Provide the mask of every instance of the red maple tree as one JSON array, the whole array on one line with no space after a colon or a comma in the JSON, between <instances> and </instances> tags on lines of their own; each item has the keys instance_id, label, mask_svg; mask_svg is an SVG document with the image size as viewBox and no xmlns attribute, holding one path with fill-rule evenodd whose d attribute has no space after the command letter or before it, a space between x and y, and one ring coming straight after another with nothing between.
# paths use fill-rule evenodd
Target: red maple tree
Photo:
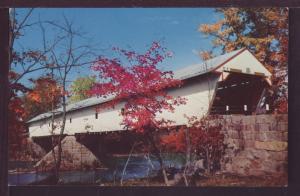
<instances>
[{"instance_id":1,"label":"red maple tree","mask_svg":"<svg viewBox=\"0 0 300 196\"><path fill-rule=\"evenodd\" d=\"M211 115L201 118L195 116L187 117L188 121L188 125L180 128L178 132L174 132L169 134L162 137L160 143L162 148L173 151L183 153L190 154L186 157L191 157L191 152L199 158L206 160L206 170L209 174L219 169L223 153L225 149L224 140L224 135L221 130L222 130L222 118L218 116Z\"/></svg>"},{"instance_id":2,"label":"red maple tree","mask_svg":"<svg viewBox=\"0 0 300 196\"><path fill-rule=\"evenodd\" d=\"M100 57L92 67L93 70L99 73L100 82L96 83L91 90L91 94L104 97L111 96L115 98L102 107L111 107L125 100L124 108L122 109L123 121L122 123L128 130L143 134L150 145L154 153L159 160L166 184L168 185L168 180L163 165L162 158L154 137L154 133L163 127L167 127L171 125L172 121L160 118L156 115L163 112L163 110L174 112L176 105L185 104L185 98L170 96L166 91L168 88L179 87L182 85L182 81L173 78L173 73L170 71L161 71L157 66L166 58L171 56L169 52L157 42L153 42L149 49L144 54L140 54L136 52L117 48L112 48L116 53L120 55L120 58L112 58Z\"/></svg>"},{"instance_id":3,"label":"red maple tree","mask_svg":"<svg viewBox=\"0 0 300 196\"><path fill-rule=\"evenodd\" d=\"M25 135L26 131L24 122L23 122L26 117L26 113L24 107L23 100L18 95L19 91L24 93L28 91L28 88L19 83L15 83L11 84L10 82L9 106L8 104L8 134L9 154L9 158L12 159L18 159L19 153L22 149L25 142L26 142ZM10 71L8 77L9 77L9 81L14 80L18 75L16 72Z\"/></svg>"}]
</instances>

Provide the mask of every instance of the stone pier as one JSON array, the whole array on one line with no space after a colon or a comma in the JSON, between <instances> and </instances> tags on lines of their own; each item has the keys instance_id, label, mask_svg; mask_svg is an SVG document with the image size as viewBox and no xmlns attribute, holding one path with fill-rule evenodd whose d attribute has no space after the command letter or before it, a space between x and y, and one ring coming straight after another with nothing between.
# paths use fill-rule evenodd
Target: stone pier
<instances>
[{"instance_id":1,"label":"stone pier","mask_svg":"<svg viewBox=\"0 0 300 196\"><path fill-rule=\"evenodd\" d=\"M75 136L66 136L62 141L62 158L60 170L82 170L96 168L101 166L100 162L94 154L86 147L77 141L76 140ZM53 155L52 150L46 154L41 160L37 162L35 166L38 171L49 171L54 165L54 157ZM57 157L58 148L57 145L54 149L54 150Z\"/></svg>"}]
</instances>

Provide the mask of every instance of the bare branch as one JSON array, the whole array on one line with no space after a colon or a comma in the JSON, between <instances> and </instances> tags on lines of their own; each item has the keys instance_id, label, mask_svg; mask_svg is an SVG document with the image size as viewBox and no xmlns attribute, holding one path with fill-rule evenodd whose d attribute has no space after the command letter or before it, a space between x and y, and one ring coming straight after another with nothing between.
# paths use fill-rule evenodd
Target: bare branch
<instances>
[{"instance_id":1,"label":"bare branch","mask_svg":"<svg viewBox=\"0 0 300 196\"><path fill-rule=\"evenodd\" d=\"M34 9L35 8L31 8L28 13L27 13L22 21L21 21L19 26L16 31L17 33L21 28L22 30L23 26L26 22L29 17L32 13Z\"/></svg>"}]
</instances>

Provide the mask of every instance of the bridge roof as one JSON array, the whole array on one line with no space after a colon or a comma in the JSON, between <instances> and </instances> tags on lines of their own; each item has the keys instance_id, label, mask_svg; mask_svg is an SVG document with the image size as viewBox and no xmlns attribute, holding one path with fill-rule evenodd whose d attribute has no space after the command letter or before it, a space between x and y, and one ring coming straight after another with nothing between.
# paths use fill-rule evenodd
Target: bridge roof
<instances>
[{"instance_id":1,"label":"bridge roof","mask_svg":"<svg viewBox=\"0 0 300 196\"><path fill-rule=\"evenodd\" d=\"M231 59L238 55L246 49L244 48L242 49L236 50L226 54L218 56L203 62L199 64L190 65L181 69L174 71L174 78L180 79L182 80L198 76L215 70L220 66Z\"/></svg>"},{"instance_id":2,"label":"bridge roof","mask_svg":"<svg viewBox=\"0 0 300 196\"><path fill-rule=\"evenodd\" d=\"M244 48L242 49L236 50L229 53L224 54L208 60L201 63L188 66L178 70L174 71L174 78L178 79L183 80L195 77L215 70L223 64L241 53L246 49ZM76 103L68 104L66 110L68 112L96 105L110 101L115 97L113 96L109 96L105 98L103 97L93 97L80 101ZM63 110L62 108L58 108L53 111L41 114L35 117L28 121L27 122L27 123L31 123L37 121L47 118L51 117L53 112L56 116L57 115L61 114Z\"/></svg>"}]
</instances>

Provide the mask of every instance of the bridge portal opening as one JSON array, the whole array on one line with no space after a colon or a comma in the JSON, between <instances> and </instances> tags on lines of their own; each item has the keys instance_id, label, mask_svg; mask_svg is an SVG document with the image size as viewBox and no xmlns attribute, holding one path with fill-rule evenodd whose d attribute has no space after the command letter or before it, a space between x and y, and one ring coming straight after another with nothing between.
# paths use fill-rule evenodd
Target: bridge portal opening
<instances>
[{"instance_id":1,"label":"bridge portal opening","mask_svg":"<svg viewBox=\"0 0 300 196\"><path fill-rule=\"evenodd\" d=\"M219 114L223 115L230 114L255 114L260 111L261 111L261 107L265 107L266 103L262 104L262 100L266 99L265 89L269 86L265 80L263 76L259 76L246 74L236 73L231 73L225 81L219 82L216 91L215 97L211 106L210 114Z\"/></svg>"}]
</instances>

